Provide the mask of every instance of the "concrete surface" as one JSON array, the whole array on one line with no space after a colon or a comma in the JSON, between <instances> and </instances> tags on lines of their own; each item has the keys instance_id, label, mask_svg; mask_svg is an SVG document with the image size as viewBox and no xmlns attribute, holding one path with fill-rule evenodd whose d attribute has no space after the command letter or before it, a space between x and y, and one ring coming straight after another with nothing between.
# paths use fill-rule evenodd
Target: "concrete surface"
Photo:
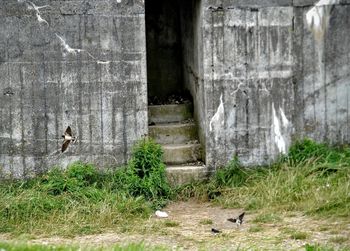
<instances>
[{"instance_id":1,"label":"concrete surface","mask_svg":"<svg viewBox=\"0 0 350 251\"><path fill-rule=\"evenodd\" d=\"M266 164L287 151L292 141L298 138L310 137L318 141L341 144L350 144L350 118L349 113L350 79L350 0L182 0L178 2L179 16L176 22L169 20L168 25L176 25L175 31L182 33L175 44L181 44L181 70L173 68L175 72L181 72L184 82L179 85L189 90L193 96L194 116L198 124L199 137L207 166L211 171L227 163L236 153L244 165ZM102 167L125 163L129 157L132 144L144 134L148 133L148 116L152 117L152 110L147 110L147 86L145 4L143 0L78 0L74 1L56 0L33 0L34 6L27 0L4 0L0 6L0 177L27 177L44 171L54 165L64 166L75 160L91 161ZM62 135L68 124L79 139L61 155Z\"/></svg>"},{"instance_id":2,"label":"concrete surface","mask_svg":"<svg viewBox=\"0 0 350 251\"><path fill-rule=\"evenodd\" d=\"M153 105L148 107L148 110L149 122L158 124L161 123L167 123L180 122L185 120L190 119L193 117L191 110L192 110L192 104L173 104L171 105Z\"/></svg>"},{"instance_id":3,"label":"concrete surface","mask_svg":"<svg viewBox=\"0 0 350 251\"><path fill-rule=\"evenodd\" d=\"M208 174L207 169L205 166L170 166L172 167L167 167L166 171L167 173L167 178L170 184L174 185L175 186L181 185L189 183L193 181L197 181L206 179Z\"/></svg>"},{"instance_id":4,"label":"concrete surface","mask_svg":"<svg viewBox=\"0 0 350 251\"><path fill-rule=\"evenodd\" d=\"M146 59L144 2L140 0L131 1L95 0L88 1L82 0L73 1L57 0L7 0L0 3L0 167L1 177L28 177L42 172L55 165L65 166L72 161L79 160L96 163L100 167L123 164L128 160L131 148L135 141L148 132L147 109ZM76 143L69 146L68 150L62 154L60 149L63 142L61 137L67 126L71 126L73 132L78 139Z\"/></svg>"},{"instance_id":5,"label":"concrete surface","mask_svg":"<svg viewBox=\"0 0 350 251\"><path fill-rule=\"evenodd\" d=\"M199 144L172 144L168 145L164 145L162 146L164 151L164 162L168 165L179 165L189 163L196 162L201 159L201 145Z\"/></svg>"},{"instance_id":6,"label":"concrete surface","mask_svg":"<svg viewBox=\"0 0 350 251\"><path fill-rule=\"evenodd\" d=\"M157 143L162 144L180 144L185 143L191 141L198 140L198 138L197 127L195 123L191 122L192 123L174 123L149 126L149 136L153 138Z\"/></svg>"},{"instance_id":7,"label":"concrete surface","mask_svg":"<svg viewBox=\"0 0 350 251\"><path fill-rule=\"evenodd\" d=\"M206 112L205 123L199 123L205 133L206 163L212 170L223 165L236 153L244 165L266 164L276 159L278 155L286 153L291 142L297 138L310 137L318 141L341 144L350 143L349 119L350 71L349 67L350 57L350 10L349 1L253 1L230 1L209 0L204 2L202 11L203 21L202 27L203 47L203 75L198 78L203 78L204 99L197 100Z\"/></svg>"}]
</instances>

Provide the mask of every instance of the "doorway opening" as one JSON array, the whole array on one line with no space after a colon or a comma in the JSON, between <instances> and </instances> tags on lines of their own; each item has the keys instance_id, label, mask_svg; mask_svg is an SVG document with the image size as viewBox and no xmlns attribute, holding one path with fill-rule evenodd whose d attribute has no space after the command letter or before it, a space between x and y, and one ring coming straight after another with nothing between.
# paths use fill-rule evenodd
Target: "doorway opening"
<instances>
[{"instance_id":1,"label":"doorway opening","mask_svg":"<svg viewBox=\"0 0 350 251\"><path fill-rule=\"evenodd\" d=\"M203 100L203 87L200 83L203 79L202 66L201 15L201 0L145 0L146 19L147 71L148 93L148 109L149 135L162 145L164 150L164 161L168 168L172 166L174 172L182 172L183 168L177 165L184 166L189 170L204 173L205 147L204 127Z\"/></svg>"},{"instance_id":2,"label":"doorway opening","mask_svg":"<svg viewBox=\"0 0 350 251\"><path fill-rule=\"evenodd\" d=\"M174 0L170 1L158 0L146 0L145 4L146 12L146 33L147 55L147 76L149 105L172 104L170 103L192 102L193 95L191 86L192 84L191 79L194 71L193 67L198 67L195 63L195 49L196 27L199 9L199 0Z\"/></svg>"}]
</instances>

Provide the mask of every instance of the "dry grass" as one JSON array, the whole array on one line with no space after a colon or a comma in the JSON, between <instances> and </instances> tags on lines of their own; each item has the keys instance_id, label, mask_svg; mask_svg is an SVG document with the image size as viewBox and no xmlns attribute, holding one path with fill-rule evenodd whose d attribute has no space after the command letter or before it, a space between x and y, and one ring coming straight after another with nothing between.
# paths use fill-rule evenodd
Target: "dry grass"
<instances>
[{"instance_id":1,"label":"dry grass","mask_svg":"<svg viewBox=\"0 0 350 251\"><path fill-rule=\"evenodd\" d=\"M269 250L274 247L280 250L288 250L303 249L306 244L318 245L322 247L341 248L345 249L350 245L350 241L341 236L350 236L350 223L349 219L340 218L336 223L331 220L318 220L296 211L293 216L281 213L278 217L278 221L271 222L270 216L266 218L266 212L247 212L242 227L237 227L226 219L237 215L242 211L238 209L226 209L214 206L208 203L199 203L192 201L186 202L172 203L163 209L170 214L168 219L159 219L154 216L143 222L134 222L131 230L126 232L114 231L99 234L78 236L70 238L55 237L37 238L29 241L36 244L69 245L85 245L94 247L119 245L121 244L142 242L146 245L167 247L170 249L203 250ZM323 226L329 226L333 229L341 229L342 234L335 236L328 231L317 231ZM211 233L212 226L223 232L217 235ZM258 223L254 222L256 218L269 219Z\"/></svg>"}]
</instances>

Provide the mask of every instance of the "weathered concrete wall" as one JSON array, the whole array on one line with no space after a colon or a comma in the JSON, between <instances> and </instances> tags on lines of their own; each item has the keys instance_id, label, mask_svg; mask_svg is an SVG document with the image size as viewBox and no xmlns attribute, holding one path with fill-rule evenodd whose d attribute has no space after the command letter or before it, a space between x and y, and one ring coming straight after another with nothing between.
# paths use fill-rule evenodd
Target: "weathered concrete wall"
<instances>
[{"instance_id":1,"label":"weathered concrete wall","mask_svg":"<svg viewBox=\"0 0 350 251\"><path fill-rule=\"evenodd\" d=\"M132 144L143 134L147 133L147 98L144 0L127 1L123 0L93 0L85 1L43 0L37 1L17 0L7 0L0 3L0 164L1 176L24 177L40 172L53 165L64 165L75 160L91 161L102 167L112 164L123 164L128 158ZM64 153L60 153L62 142L61 136L69 124L79 140Z\"/></svg>"},{"instance_id":2,"label":"weathered concrete wall","mask_svg":"<svg viewBox=\"0 0 350 251\"><path fill-rule=\"evenodd\" d=\"M349 143L349 90L350 76L349 61L350 49L349 38L350 18L349 1L331 1L335 6L330 5L322 6L327 1L234 1L206 0L203 7L204 75L204 87L206 118L206 164L214 168L224 164L236 153L244 164L251 165L268 163L275 159L279 154L287 151L292 139L307 136L320 141L329 141L333 143Z\"/></svg>"},{"instance_id":3,"label":"weathered concrete wall","mask_svg":"<svg viewBox=\"0 0 350 251\"><path fill-rule=\"evenodd\" d=\"M202 143L203 153L205 153L206 138L205 129L205 118L206 110L204 109L204 93L203 74L204 76L203 67L203 48L202 25L203 22L202 17L202 5L201 1L195 0L180 0L180 14L182 41L182 57L183 61L182 63L184 78L185 89L189 90L193 98L194 112L194 117L199 127L199 134L200 142Z\"/></svg>"},{"instance_id":4,"label":"weathered concrete wall","mask_svg":"<svg viewBox=\"0 0 350 251\"><path fill-rule=\"evenodd\" d=\"M316 140L332 143L345 144L350 142L350 119L349 112L350 88L350 1L343 1L343 4L339 4L332 6L321 6L317 7L301 6L295 9L295 54L296 63L295 76L297 85L295 87L296 104L295 123L295 133L300 137L310 137Z\"/></svg>"},{"instance_id":5,"label":"weathered concrete wall","mask_svg":"<svg viewBox=\"0 0 350 251\"><path fill-rule=\"evenodd\" d=\"M235 153L245 165L269 163L286 150L294 139L307 136L319 141L334 143L350 143L349 114L350 74L350 0L203 0L175 1L180 12L178 17L170 16L169 25L180 29L175 32L176 41L182 61L174 71L177 77L183 75L185 81L180 85L190 90L194 100L195 116L199 124L200 138L205 150L207 165L213 169L227 163ZM1 176L25 177L42 171L55 164L65 165L74 160L92 161L101 166L124 163L128 158L132 144L143 134L147 133L147 103L145 13L144 0L79 0L73 1L57 0L33 1L39 8L26 0L5 0L0 5L0 162ZM61 155L62 133L69 124L79 140ZM166 92L173 87L168 83L164 84ZM159 81L156 88L162 88ZM163 66L172 66L163 62Z\"/></svg>"},{"instance_id":6,"label":"weathered concrete wall","mask_svg":"<svg viewBox=\"0 0 350 251\"><path fill-rule=\"evenodd\" d=\"M267 162L274 158L277 152L285 151L290 140L291 118L293 107L293 63L292 46L293 8L289 7L239 8L228 6L209 8L208 5L205 11L204 36L209 38L205 40L204 49L205 58L204 71L207 118L207 164L216 167L224 164L236 154L244 164L250 164Z\"/></svg>"}]
</instances>

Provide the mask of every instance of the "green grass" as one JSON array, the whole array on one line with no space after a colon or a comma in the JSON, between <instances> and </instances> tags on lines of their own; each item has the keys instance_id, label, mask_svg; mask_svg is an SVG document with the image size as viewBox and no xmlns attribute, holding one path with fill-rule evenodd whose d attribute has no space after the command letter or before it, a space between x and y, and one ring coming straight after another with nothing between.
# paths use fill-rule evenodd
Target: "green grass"
<instances>
[{"instance_id":1,"label":"green grass","mask_svg":"<svg viewBox=\"0 0 350 251\"><path fill-rule=\"evenodd\" d=\"M282 156L278 162L267 167L243 168L235 157L227 166L217 171L209 182L186 185L177 189L178 199L186 199L189 195L201 200L208 199L218 205L229 208L243 208L247 210L263 210L272 212L301 211L309 215L341 217L350 217L350 147L335 148L322 144L318 144L310 140L303 140L294 144L287 156Z\"/></svg>"},{"instance_id":2,"label":"green grass","mask_svg":"<svg viewBox=\"0 0 350 251\"><path fill-rule=\"evenodd\" d=\"M204 225L212 225L213 223L212 219L203 219L201 220L200 220L199 224Z\"/></svg>"},{"instance_id":3,"label":"green grass","mask_svg":"<svg viewBox=\"0 0 350 251\"><path fill-rule=\"evenodd\" d=\"M165 167L161 160L163 154L159 145L148 139L144 139L135 146L132 158L128 166L103 173L98 172L94 165L77 162L71 165L65 170L54 168L46 174L31 180L4 182L0 184L0 233L59 235L70 235L98 233L107 229L114 229L124 231L131 231L147 218L154 209L163 206L169 199L171 195L171 190L165 178Z\"/></svg>"},{"instance_id":4,"label":"green grass","mask_svg":"<svg viewBox=\"0 0 350 251\"><path fill-rule=\"evenodd\" d=\"M13 184L6 186L2 185L0 189L0 196L2 200L0 207L0 232L8 232L18 234L26 233L35 234L72 235L97 233L103 229L116 228L130 221L145 219L150 215L152 204L146 201L142 196L134 197L126 193L118 192L108 187L98 183L88 186L81 186L71 185L71 179L59 189L65 187L61 192L56 194L56 187L52 188L50 178L44 177L45 181L39 179L31 185L26 182ZM78 163L71 166L82 165Z\"/></svg>"},{"instance_id":5,"label":"green grass","mask_svg":"<svg viewBox=\"0 0 350 251\"><path fill-rule=\"evenodd\" d=\"M261 226L257 225L254 225L252 226L247 230L251 233L255 233L263 231L265 229Z\"/></svg>"},{"instance_id":6,"label":"green grass","mask_svg":"<svg viewBox=\"0 0 350 251\"><path fill-rule=\"evenodd\" d=\"M334 249L336 248L320 245L315 245L307 244L305 247L305 251L335 251L333 250L342 251L346 251L350 250L350 248L349 247L339 248Z\"/></svg>"},{"instance_id":7,"label":"green grass","mask_svg":"<svg viewBox=\"0 0 350 251\"><path fill-rule=\"evenodd\" d=\"M167 220L165 221L163 222L165 223L163 223L165 227L176 227L180 226L180 223L175 221Z\"/></svg>"},{"instance_id":8,"label":"green grass","mask_svg":"<svg viewBox=\"0 0 350 251\"><path fill-rule=\"evenodd\" d=\"M308 238L309 236L309 234L305 232L295 231L296 232L292 232L290 236L291 239L298 240L304 240Z\"/></svg>"},{"instance_id":9,"label":"green grass","mask_svg":"<svg viewBox=\"0 0 350 251\"><path fill-rule=\"evenodd\" d=\"M273 223L282 222L282 218L276 214L270 213L266 213L268 214L261 214L254 218L253 222L258 223Z\"/></svg>"},{"instance_id":10,"label":"green grass","mask_svg":"<svg viewBox=\"0 0 350 251\"><path fill-rule=\"evenodd\" d=\"M299 142L292 146L288 155L281 157L277 163L267 167L243 168L238 159L234 158L226 167L220 169L209 181L192 183L172 190L165 179L165 167L162 161L162 149L150 139L143 139L134 147L133 156L127 166L101 173L92 165L78 162L72 164L66 171L55 168L43 175L32 180L12 182L1 182L0 187L0 233L58 236L70 236L97 233L109 230L123 232L144 231L144 224L154 210L159 209L176 195L178 200L183 199L196 198L203 201L209 201L227 208L242 208L252 211L260 211L257 217L252 221L258 223L278 223L284 213L300 211L310 215L329 217L350 217L350 149L345 147L341 149L334 148L307 140ZM161 232L161 227L176 227L181 225L177 222L167 221L156 227ZM202 224L213 224L209 219L198 222ZM302 239L300 232L291 238Z\"/></svg>"},{"instance_id":11,"label":"green grass","mask_svg":"<svg viewBox=\"0 0 350 251\"><path fill-rule=\"evenodd\" d=\"M156 251L164 251L169 249L161 247L153 247L142 244L144 243L136 244L130 244L121 246L117 245L109 247L89 247L69 246L65 246L43 245L38 245L23 243L10 243L0 242L0 250L13 251L76 251L80 250L95 251L100 251L104 250L109 251L141 251L145 250Z\"/></svg>"}]
</instances>

